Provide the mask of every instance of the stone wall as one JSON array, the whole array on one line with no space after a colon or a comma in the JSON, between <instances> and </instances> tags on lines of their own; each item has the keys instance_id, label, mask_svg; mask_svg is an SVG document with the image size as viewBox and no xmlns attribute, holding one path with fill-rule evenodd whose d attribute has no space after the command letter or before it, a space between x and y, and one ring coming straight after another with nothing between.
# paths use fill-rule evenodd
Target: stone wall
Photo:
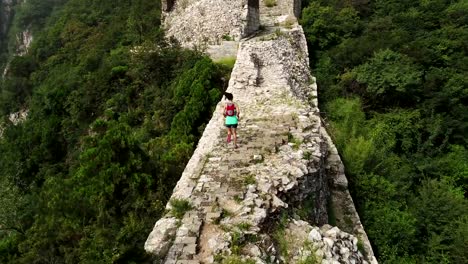
<instances>
[{"instance_id":1,"label":"stone wall","mask_svg":"<svg viewBox=\"0 0 468 264\"><path fill-rule=\"evenodd\" d=\"M161 0L162 7L162 11L165 12L169 12L173 9L175 2L175 0Z\"/></svg>"},{"instance_id":2,"label":"stone wall","mask_svg":"<svg viewBox=\"0 0 468 264\"><path fill-rule=\"evenodd\" d=\"M171 9L168 1L164 6L171 11L163 13L164 21L164 26L168 35L176 38L185 47L203 49L209 45L219 44L224 39L240 40L245 34L245 24L248 22L247 17L249 9L246 3L244 6L244 0L176 0Z\"/></svg>"},{"instance_id":3,"label":"stone wall","mask_svg":"<svg viewBox=\"0 0 468 264\"><path fill-rule=\"evenodd\" d=\"M320 227L312 226L308 223L300 220L293 220L288 222L283 234L284 240L288 242L287 250L291 253L281 261L289 264L302 263L320 263L324 264L347 263L369 263L370 261L366 260L366 256L360 251L361 243L358 238L341 230L337 227L333 227L329 225L324 225Z\"/></svg>"},{"instance_id":4,"label":"stone wall","mask_svg":"<svg viewBox=\"0 0 468 264\"><path fill-rule=\"evenodd\" d=\"M310 73L306 40L302 28L296 23L283 27L274 25L293 14L297 17L298 1L278 0L278 6L260 11L260 21L269 21L272 26L256 35L240 41L236 60L227 91L234 94L234 101L240 106L240 123L238 129L239 149L226 142L226 132L223 126L223 102L219 103L176 187L166 208L168 213L156 223L145 244L145 250L157 256L159 262L169 264L219 263L230 258L252 260L256 263L298 263L312 257L323 263L377 263L348 191L343 165L320 117L317 98L317 85ZM190 18L199 7L213 8L213 18L225 10L226 6L208 0L192 1L182 12L178 1L167 17L166 24L171 34L185 44L194 42L183 42L191 30L174 28L183 21L176 14L185 19ZM206 36L214 36L223 30L238 28L241 33L245 29L241 23L234 26L218 23L211 31L203 27L187 27L197 32L208 31ZM332 201L338 227L333 228L328 225L328 201ZM278 232L287 240L290 253L287 257L281 253ZM313 205L308 215L298 215L296 209L311 201ZM274 220L284 213L288 216L285 228ZM228 16L250 6L241 4L241 9L230 9ZM183 212L178 203L190 204ZM231 1L232 7L242 1ZM252 1L250 7L254 8L258 2Z\"/></svg>"},{"instance_id":5,"label":"stone wall","mask_svg":"<svg viewBox=\"0 0 468 264\"><path fill-rule=\"evenodd\" d=\"M250 35L258 30L260 26L260 15L259 4L259 0L248 0L247 3L247 7L246 14L242 16L242 19L246 21L244 22L245 26L242 33L242 37L246 37Z\"/></svg>"},{"instance_id":6,"label":"stone wall","mask_svg":"<svg viewBox=\"0 0 468 264\"><path fill-rule=\"evenodd\" d=\"M172 36L179 40L182 45L189 48L196 47L199 49L203 49L209 45L213 45L220 44L222 40L232 40L239 41L240 39L248 36L259 29L260 23L259 0L165 0L162 2L163 8L164 26L166 29L168 36Z\"/></svg>"},{"instance_id":7,"label":"stone wall","mask_svg":"<svg viewBox=\"0 0 468 264\"><path fill-rule=\"evenodd\" d=\"M301 0L277 0L277 5L283 12L283 14L287 14L297 17L295 18L299 18L301 14Z\"/></svg>"}]
</instances>

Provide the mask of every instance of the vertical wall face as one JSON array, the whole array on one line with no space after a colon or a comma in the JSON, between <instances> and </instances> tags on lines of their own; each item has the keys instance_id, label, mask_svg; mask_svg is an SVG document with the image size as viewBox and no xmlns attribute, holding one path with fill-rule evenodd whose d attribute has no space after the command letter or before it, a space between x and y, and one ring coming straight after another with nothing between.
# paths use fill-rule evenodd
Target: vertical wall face
<instances>
[{"instance_id":1,"label":"vertical wall face","mask_svg":"<svg viewBox=\"0 0 468 264\"><path fill-rule=\"evenodd\" d=\"M301 0L293 0L294 2L293 10L294 14L297 18L299 18L301 14Z\"/></svg>"},{"instance_id":2,"label":"vertical wall face","mask_svg":"<svg viewBox=\"0 0 468 264\"><path fill-rule=\"evenodd\" d=\"M259 0L248 0L247 7L246 25L245 30L243 34L243 38L253 33L259 29L260 23L260 17Z\"/></svg>"},{"instance_id":3,"label":"vertical wall face","mask_svg":"<svg viewBox=\"0 0 468 264\"><path fill-rule=\"evenodd\" d=\"M162 10L166 12L170 12L172 9L174 5L176 0L162 0Z\"/></svg>"}]
</instances>

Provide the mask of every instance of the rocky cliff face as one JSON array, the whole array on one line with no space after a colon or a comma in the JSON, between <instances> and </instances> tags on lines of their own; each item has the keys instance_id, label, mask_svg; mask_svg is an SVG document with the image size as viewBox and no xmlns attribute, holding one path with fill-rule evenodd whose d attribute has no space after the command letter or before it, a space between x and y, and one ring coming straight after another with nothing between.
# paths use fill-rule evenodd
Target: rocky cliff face
<instances>
[{"instance_id":1,"label":"rocky cliff face","mask_svg":"<svg viewBox=\"0 0 468 264\"><path fill-rule=\"evenodd\" d=\"M247 7L259 9L248 14L259 15L264 29L239 41L236 61L228 88L241 110L241 120L238 128L239 148L226 144L226 133L223 124L223 101L219 104L180 180L175 188L165 216L157 222L145 244L145 249L158 257L162 263L221 263L233 260L249 260L255 263L312 263L312 259L318 263L377 263L348 191L343 167L337 152L320 119L315 79L310 75L307 46L304 34L295 17L298 1L278 0L277 6L268 8L261 2L249 1ZM178 31L176 27L179 16L185 17L184 12L178 11L176 1L166 16L166 26L170 28L168 33L184 42L186 32L205 31L194 21L186 25L183 31ZM343 232L337 227L326 226L329 217L327 203L333 200L339 223L347 223L341 227L350 233ZM217 30L205 32L207 37L221 44L217 49L223 51L225 44ZM226 16L244 11L246 7L242 1L229 1L236 10L231 10ZM185 7L189 14L201 4L215 1L201 0ZM230 25L205 24L202 28L234 28ZM220 16L217 21L225 21Z\"/></svg>"},{"instance_id":2,"label":"rocky cliff face","mask_svg":"<svg viewBox=\"0 0 468 264\"><path fill-rule=\"evenodd\" d=\"M24 29L20 32L16 34L15 39L15 45L14 50L8 50L7 43L7 35L14 15L13 8L24 3L24 0L0 0L0 53L3 53L11 55L23 56L26 55L32 42L33 38L30 25ZM3 71L2 78L6 75L8 71L8 62L3 61L1 62L6 64L0 66L0 68L4 65ZM3 56L6 58L9 56L5 55Z\"/></svg>"},{"instance_id":3,"label":"rocky cliff face","mask_svg":"<svg viewBox=\"0 0 468 264\"><path fill-rule=\"evenodd\" d=\"M20 56L23 56L27 54L33 40L33 36L30 27L28 27L21 32L16 35L16 54Z\"/></svg>"}]
</instances>

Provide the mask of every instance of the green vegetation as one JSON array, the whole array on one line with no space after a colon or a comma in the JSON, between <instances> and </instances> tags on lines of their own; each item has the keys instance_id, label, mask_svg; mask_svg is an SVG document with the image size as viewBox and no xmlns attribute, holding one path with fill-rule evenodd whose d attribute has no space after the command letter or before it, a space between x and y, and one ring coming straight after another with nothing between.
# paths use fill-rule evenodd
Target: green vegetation
<instances>
[{"instance_id":1,"label":"green vegetation","mask_svg":"<svg viewBox=\"0 0 468 264\"><path fill-rule=\"evenodd\" d=\"M275 241L277 245L277 249L279 250L280 255L286 259L290 258L289 257L289 253L290 241L289 241L285 231L284 228L280 228L273 233L273 238Z\"/></svg>"},{"instance_id":2,"label":"green vegetation","mask_svg":"<svg viewBox=\"0 0 468 264\"><path fill-rule=\"evenodd\" d=\"M238 255L240 254L245 242L245 239L243 233L236 231L232 232L231 233L232 238L230 247L233 255Z\"/></svg>"},{"instance_id":3,"label":"green vegetation","mask_svg":"<svg viewBox=\"0 0 468 264\"><path fill-rule=\"evenodd\" d=\"M299 264L315 264L320 263L317 260L317 258L313 251L312 254L297 262Z\"/></svg>"},{"instance_id":4,"label":"green vegetation","mask_svg":"<svg viewBox=\"0 0 468 264\"><path fill-rule=\"evenodd\" d=\"M285 231L288 224L288 218L289 220L288 212L284 211L280 214L279 219L279 221L275 225L272 237L275 241L276 247L283 258L288 259L289 253L288 249L289 247L290 241L289 243L288 238L286 235L286 231Z\"/></svg>"},{"instance_id":5,"label":"green vegetation","mask_svg":"<svg viewBox=\"0 0 468 264\"><path fill-rule=\"evenodd\" d=\"M230 231L231 237L232 237L230 247L232 255L227 257L221 256L224 259L222 263L243 263L247 264L254 260L245 260L245 262L235 262L236 261L241 261L240 256L244 247L245 247L247 243L251 242L253 243L258 241L258 236L251 234L247 234L243 233L250 228L250 224L245 223L241 223L236 227L241 231ZM234 262L228 262L233 260Z\"/></svg>"},{"instance_id":6,"label":"green vegetation","mask_svg":"<svg viewBox=\"0 0 468 264\"><path fill-rule=\"evenodd\" d=\"M308 151L304 151L303 155L303 159L308 160L310 160L312 157L312 152Z\"/></svg>"},{"instance_id":7,"label":"green vegetation","mask_svg":"<svg viewBox=\"0 0 468 264\"><path fill-rule=\"evenodd\" d=\"M365 249L364 244L361 239L358 239L357 247L360 252L365 256L367 255L367 253Z\"/></svg>"},{"instance_id":8,"label":"green vegetation","mask_svg":"<svg viewBox=\"0 0 468 264\"><path fill-rule=\"evenodd\" d=\"M233 69L236 61L236 57L224 57L226 58L222 58L216 61L214 61L218 64L223 65L229 68L229 69Z\"/></svg>"},{"instance_id":9,"label":"green vegetation","mask_svg":"<svg viewBox=\"0 0 468 264\"><path fill-rule=\"evenodd\" d=\"M254 264L256 263L255 260L252 259L242 260L240 256L234 255L230 256L229 256L223 259L221 263L224 264Z\"/></svg>"},{"instance_id":10,"label":"green vegetation","mask_svg":"<svg viewBox=\"0 0 468 264\"><path fill-rule=\"evenodd\" d=\"M179 219L182 219L186 212L191 210L193 208L189 201L188 201L184 199L171 199L170 202L171 208L172 206L171 214L175 217Z\"/></svg>"},{"instance_id":11,"label":"green vegetation","mask_svg":"<svg viewBox=\"0 0 468 264\"><path fill-rule=\"evenodd\" d=\"M0 28L0 69L2 73L6 64L11 58L16 51L17 44L17 40L16 36L26 29L30 30L33 34L39 31L39 29L43 28L46 22L46 18L48 17L63 5L68 0L35 0L21 1L13 0L12 3L11 17L7 21L4 17L0 17L0 25L6 26L4 33ZM0 12L2 15L5 7L3 2L0 6Z\"/></svg>"},{"instance_id":12,"label":"green vegetation","mask_svg":"<svg viewBox=\"0 0 468 264\"><path fill-rule=\"evenodd\" d=\"M222 39L228 41L232 41L233 39L230 35L226 34L222 36Z\"/></svg>"},{"instance_id":13,"label":"green vegetation","mask_svg":"<svg viewBox=\"0 0 468 264\"><path fill-rule=\"evenodd\" d=\"M468 202L468 153L467 149L468 99L468 61L466 57L468 32L467 24L468 8L466 1L441 1L437 0L421 1L332 1L308 0L303 11L301 20L308 42L313 70L320 84L319 99L330 123L329 129L344 161L352 193L362 220L380 262L385 263L468 263L468 257L462 250L468 248Z\"/></svg>"},{"instance_id":14,"label":"green vegetation","mask_svg":"<svg viewBox=\"0 0 468 264\"><path fill-rule=\"evenodd\" d=\"M283 22L283 26L288 29L292 29L295 23L296 23L296 19L291 17L289 17Z\"/></svg>"},{"instance_id":15,"label":"green vegetation","mask_svg":"<svg viewBox=\"0 0 468 264\"><path fill-rule=\"evenodd\" d=\"M243 200L239 195L235 195L233 198L236 203L240 204Z\"/></svg>"},{"instance_id":16,"label":"green vegetation","mask_svg":"<svg viewBox=\"0 0 468 264\"><path fill-rule=\"evenodd\" d=\"M70 0L60 9L44 19L44 29L35 33L35 40L28 56L13 58L11 69L0 87L0 116L22 108L30 109L26 122L14 126L5 118L6 127L0 142L0 263L130 263L152 263L152 258L144 253L143 245L156 220L164 214L164 207L217 103L224 91L229 70L196 52L182 49L175 43L165 41L159 28L160 2L137 0L128 1L116 0Z\"/></svg>"},{"instance_id":17,"label":"green vegetation","mask_svg":"<svg viewBox=\"0 0 468 264\"><path fill-rule=\"evenodd\" d=\"M245 176L243 180L243 185L247 186L248 185L256 184L256 179L255 175L251 174L250 174L246 176Z\"/></svg>"},{"instance_id":18,"label":"green vegetation","mask_svg":"<svg viewBox=\"0 0 468 264\"><path fill-rule=\"evenodd\" d=\"M265 5L268 7L273 7L277 5L277 0L264 0Z\"/></svg>"},{"instance_id":19,"label":"green vegetation","mask_svg":"<svg viewBox=\"0 0 468 264\"><path fill-rule=\"evenodd\" d=\"M315 207L315 198L314 193L310 193L303 201L299 202L301 203L297 206L298 207L293 209L294 211L300 218L301 219L305 221L308 221Z\"/></svg>"},{"instance_id":20,"label":"green vegetation","mask_svg":"<svg viewBox=\"0 0 468 264\"><path fill-rule=\"evenodd\" d=\"M292 133L288 132L288 142L293 144L292 147L294 150L298 150L300 146L302 143L303 142L299 139L295 137L294 136Z\"/></svg>"},{"instance_id":21,"label":"green vegetation","mask_svg":"<svg viewBox=\"0 0 468 264\"><path fill-rule=\"evenodd\" d=\"M335 206L332 199L328 199L327 206L328 224L333 225L331 226L336 226L336 215ZM344 231L348 232L348 230L353 230L353 226L348 229L344 229L344 228L340 226L340 228Z\"/></svg>"},{"instance_id":22,"label":"green vegetation","mask_svg":"<svg viewBox=\"0 0 468 264\"><path fill-rule=\"evenodd\" d=\"M246 222L242 222L238 224L237 227L238 227L240 231L244 232L249 230L251 228L251 224Z\"/></svg>"},{"instance_id":23,"label":"green vegetation","mask_svg":"<svg viewBox=\"0 0 468 264\"><path fill-rule=\"evenodd\" d=\"M310 241L305 241L303 247L302 254L304 254L304 251L309 251L311 254L307 256L301 256L300 260L296 263L299 264L315 264L322 263L320 262L315 254L316 250Z\"/></svg>"}]
</instances>

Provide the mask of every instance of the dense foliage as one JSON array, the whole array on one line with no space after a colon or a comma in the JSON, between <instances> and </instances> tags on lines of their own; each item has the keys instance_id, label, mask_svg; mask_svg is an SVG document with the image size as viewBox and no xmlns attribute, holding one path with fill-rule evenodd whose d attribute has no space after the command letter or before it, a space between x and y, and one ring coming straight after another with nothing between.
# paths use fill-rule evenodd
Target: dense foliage
<instances>
[{"instance_id":1,"label":"dense foliage","mask_svg":"<svg viewBox=\"0 0 468 264\"><path fill-rule=\"evenodd\" d=\"M379 259L383 263L468 263L468 203L468 153L467 149L468 101L468 2L439 0L409 1L402 0L388 1L381 0L333 1L309 0L303 10L301 22L305 30L309 45L313 70L318 79L320 99L332 132L345 164L353 195L363 222Z\"/></svg>"},{"instance_id":2,"label":"dense foliage","mask_svg":"<svg viewBox=\"0 0 468 264\"><path fill-rule=\"evenodd\" d=\"M22 108L30 110L27 120L15 126L5 118L3 136L0 141L0 263L143 263L152 261L143 251L143 244L153 225L163 212L166 203L223 91L229 70L196 52L182 49L175 44L165 41L159 28L160 1L128 0L69 0L60 10L44 20L45 29L36 33L34 44L28 56L14 58L6 80L1 85L1 116ZM39 3L43 0L29 0L28 3Z\"/></svg>"},{"instance_id":3,"label":"dense foliage","mask_svg":"<svg viewBox=\"0 0 468 264\"><path fill-rule=\"evenodd\" d=\"M43 1L35 0L26 1L20 0L11 0L7 9L6 3L2 2L0 4L0 24L4 30L0 29L0 69L3 70L9 59L16 51L18 44L18 40L16 36L21 34L23 31L27 30L34 33L38 31L44 27L46 20L53 12L61 7L67 0L41 0ZM2 15L5 10L5 13L8 9L10 14L8 18Z\"/></svg>"}]
</instances>

